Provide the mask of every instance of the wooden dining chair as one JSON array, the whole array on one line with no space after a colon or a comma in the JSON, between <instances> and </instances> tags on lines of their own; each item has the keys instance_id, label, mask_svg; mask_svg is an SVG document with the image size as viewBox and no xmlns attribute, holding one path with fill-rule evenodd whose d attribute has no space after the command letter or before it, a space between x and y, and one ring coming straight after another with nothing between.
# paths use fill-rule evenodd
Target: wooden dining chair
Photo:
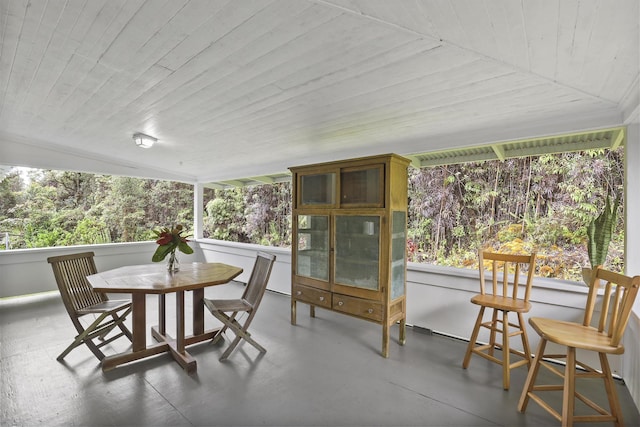
<instances>
[{"instance_id":1,"label":"wooden dining chair","mask_svg":"<svg viewBox=\"0 0 640 427\"><path fill-rule=\"evenodd\" d=\"M622 338L630 317L633 305L640 286L640 276L630 277L597 267L591 279L584 316L582 323L535 317L530 318L529 322L541 339L518 404L518 411L524 412L531 398L565 426L572 426L574 422L612 422L616 426L623 426L622 414L608 360L606 354L623 354ZM578 391L577 378L602 378L609 405L608 411ZM597 370L576 358L576 349L598 353L601 370ZM564 380L561 384L535 384L540 366L545 368ZM567 348L565 354L545 353L548 341ZM552 399L557 402L557 391L562 391L562 408L560 413L548 402ZM585 404L588 415L576 415L576 398ZM548 360L566 359L564 372ZM586 353L580 353L583 360Z\"/></svg>"},{"instance_id":2,"label":"wooden dining chair","mask_svg":"<svg viewBox=\"0 0 640 427\"><path fill-rule=\"evenodd\" d=\"M100 361L106 356L99 348L125 335L131 341L133 336L124 323L131 310L131 304L129 300L110 300L106 294L95 292L85 277L97 273L92 251L74 254L51 257L47 259L52 267L57 285L69 316L78 333L74 340L56 359L60 361L75 348L83 344L87 346ZM114 335L108 337L106 336L117 327L119 331ZM84 320L85 316L94 317L90 323Z\"/></svg>"},{"instance_id":3,"label":"wooden dining chair","mask_svg":"<svg viewBox=\"0 0 640 427\"><path fill-rule=\"evenodd\" d=\"M531 356L523 314L529 312L531 305L529 301L535 267L536 254L524 255L505 254L480 250L479 255L480 293L471 298L472 303L480 306L476 322L463 361L463 368L466 369L469 365L472 353L501 365L503 369L503 389L508 390L510 386L510 370L525 365L530 366ZM489 331L489 342L485 344L476 342L482 327ZM522 344L523 352L509 345L512 336L520 336ZM490 310L491 318L485 322L484 317L486 308ZM509 315L512 311L516 316L517 323L510 322ZM487 269L491 277L491 287L486 286ZM526 280L523 284L520 279L521 272L526 272ZM519 360L511 362L511 355L519 356ZM501 334L501 341L496 340L497 334ZM500 350L501 356L497 354L495 350ZM509 282L509 278L513 278L513 283Z\"/></svg>"},{"instance_id":4,"label":"wooden dining chair","mask_svg":"<svg viewBox=\"0 0 640 427\"><path fill-rule=\"evenodd\" d=\"M204 304L214 317L222 322L223 326L212 339L214 343L221 339L224 332L228 329L232 330L236 336L220 357L221 361L225 361L239 343L243 339L252 345L262 353L266 353L266 349L256 342L251 336L248 329L255 315L264 295L274 262L276 258L274 255L262 252L258 252L250 278L241 297L236 299L204 299Z\"/></svg>"}]
</instances>

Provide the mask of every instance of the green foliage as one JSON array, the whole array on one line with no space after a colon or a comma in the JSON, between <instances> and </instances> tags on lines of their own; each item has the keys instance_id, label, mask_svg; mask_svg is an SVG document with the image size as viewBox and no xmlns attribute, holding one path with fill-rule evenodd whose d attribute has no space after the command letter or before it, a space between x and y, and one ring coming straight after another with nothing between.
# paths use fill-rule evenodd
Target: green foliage
<instances>
[{"instance_id":1,"label":"green foliage","mask_svg":"<svg viewBox=\"0 0 640 427\"><path fill-rule=\"evenodd\" d=\"M221 190L215 190L206 204L205 216L203 221L205 236L221 240L261 244L263 245L287 247L291 245L291 186L288 182L278 184L254 186Z\"/></svg>"},{"instance_id":2,"label":"green foliage","mask_svg":"<svg viewBox=\"0 0 640 427\"><path fill-rule=\"evenodd\" d=\"M11 211L17 203L18 194L22 186L22 181L18 173L11 173L2 180L0 182L0 223L4 220L12 217Z\"/></svg>"},{"instance_id":3,"label":"green foliage","mask_svg":"<svg viewBox=\"0 0 640 427\"><path fill-rule=\"evenodd\" d=\"M610 243L613 237L615 230L619 200L617 197L612 206L611 202L611 198L607 195L604 208L601 213L588 224L587 229L587 244L589 260L592 268L604 264L606 260Z\"/></svg>"},{"instance_id":4,"label":"green foliage","mask_svg":"<svg viewBox=\"0 0 640 427\"><path fill-rule=\"evenodd\" d=\"M503 250L537 251L539 275L581 281L581 268L588 263L587 226L600 213L602 201L610 194L622 194L624 172L623 149L556 154L529 158L469 163L410 170L407 251L409 261L475 268L478 247L491 247ZM182 183L53 171L31 171L28 185L15 173L0 181L0 231L10 232L11 248L113 242L154 240L153 228L175 223L188 224L193 223L193 187ZM291 245L291 184L282 183L224 190L205 190L204 235L215 239L286 247ZM611 238L606 265L616 271L623 271L623 200L616 200L618 215L611 219Z\"/></svg>"},{"instance_id":5,"label":"green foliage","mask_svg":"<svg viewBox=\"0 0 640 427\"><path fill-rule=\"evenodd\" d=\"M613 151L603 150L546 155L533 158L509 159L503 162L496 161L478 162L410 170L407 254L410 261L476 268L470 262L479 247L491 247L498 249L528 248L538 253L539 275L581 281L581 268L589 263L585 242L587 238L587 225L600 210L600 201L610 192L620 194L623 187L623 149ZM624 225L620 216L614 220L608 263L616 262L616 271L622 271Z\"/></svg>"},{"instance_id":6,"label":"green foliage","mask_svg":"<svg viewBox=\"0 0 640 427\"><path fill-rule=\"evenodd\" d=\"M243 189L239 188L223 190L216 190L213 199L206 203L205 207L206 215L203 220L205 230L211 238L215 239L242 242L250 242L245 231L246 219L244 215L244 198Z\"/></svg>"},{"instance_id":7,"label":"green foliage","mask_svg":"<svg viewBox=\"0 0 640 427\"><path fill-rule=\"evenodd\" d=\"M64 240L67 233L63 230L59 228L50 229L36 229L33 225L29 224L25 229L26 243L27 248L36 248L49 247L58 245L60 241Z\"/></svg>"},{"instance_id":8,"label":"green foliage","mask_svg":"<svg viewBox=\"0 0 640 427\"><path fill-rule=\"evenodd\" d=\"M106 221L112 235L120 235L120 241L127 242L135 241L140 224L144 224L146 215L145 208L146 207L147 193L142 180L126 177L114 177L111 184L111 191L108 197L103 202Z\"/></svg>"},{"instance_id":9,"label":"green foliage","mask_svg":"<svg viewBox=\"0 0 640 427\"><path fill-rule=\"evenodd\" d=\"M426 258L426 254L425 252L429 244L429 240L427 240L431 234L432 220L429 218L419 216L415 216L412 221L408 226L408 240L407 247L408 261L415 262L423 262Z\"/></svg>"},{"instance_id":10,"label":"green foliage","mask_svg":"<svg viewBox=\"0 0 640 427\"><path fill-rule=\"evenodd\" d=\"M193 223L193 187L188 184L165 181L149 181L145 183L144 189L148 196L148 201L145 211L145 220L147 224L144 231L155 226L157 224L171 224L176 223L185 224L189 224Z\"/></svg>"},{"instance_id":11,"label":"green foliage","mask_svg":"<svg viewBox=\"0 0 640 427\"><path fill-rule=\"evenodd\" d=\"M105 176L68 172L33 170L28 173L30 181L28 185L21 180L19 174L10 174L0 182L0 192L3 196L0 206L0 231L9 232L11 248L38 247L150 240L154 238L152 228L179 220L185 223L193 223L193 187L187 184L164 181Z\"/></svg>"},{"instance_id":12,"label":"green foliage","mask_svg":"<svg viewBox=\"0 0 640 427\"><path fill-rule=\"evenodd\" d=\"M105 223L97 219L89 217L85 217L80 220L72 233L68 235L68 238L62 242L65 246L70 245L95 244L110 243L110 237L108 229Z\"/></svg>"}]
</instances>

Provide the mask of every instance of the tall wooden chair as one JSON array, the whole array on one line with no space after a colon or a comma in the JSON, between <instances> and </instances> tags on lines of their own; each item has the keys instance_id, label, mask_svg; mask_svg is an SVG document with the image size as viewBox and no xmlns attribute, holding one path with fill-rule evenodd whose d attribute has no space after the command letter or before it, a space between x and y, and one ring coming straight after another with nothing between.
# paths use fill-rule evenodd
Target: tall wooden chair
<instances>
[{"instance_id":1,"label":"tall wooden chair","mask_svg":"<svg viewBox=\"0 0 640 427\"><path fill-rule=\"evenodd\" d=\"M612 422L617 426L623 426L622 414L610 368L606 354L622 354L624 350L622 340L640 284L640 276L629 277L597 267L591 279L583 322L579 323L535 317L530 318L529 322L541 339L518 404L518 411L524 412L531 398L565 426L572 426L574 422ZM609 405L608 411L597 404L578 391L576 382L577 378L603 378ZM576 349L598 353L601 369L599 371L576 359ZM546 368L564 380L562 384L534 384L540 367ZM557 392L562 391L562 413L557 412L548 402L557 397L550 393L545 394L546 400L541 397L542 392ZM566 347L566 354L546 354L545 349L548 341ZM544 359L567 359L564 372ZM589 415L576 415L576 398L583 402ZM599 311L595 308L600 297ZM597 296L602 289L602 296ZM599 286L604 281L604 287ZM577 372L576 367L582 368Z\"/></svg>"},{"instance_id":2,"label":"tall wooden chair","mask_svg":"<svg viewBox=\"0 0 640 427\"><path fill-rule=\"evenodd\" d=\"M241 297L237 299L204 299L204 303L211 314L223 323L223 327L213 338L212 342L217 342L227 329L231 329L236 336L219 359L224 362L239 343L243 339L263 353L267 350L256 342L247 330L252 321L263 298L275 259L274 255L262 252L258 252L250 278Z\"/></svg>"},{"instance_id":3,"label":"tall wooden chair","mask_svg":"<svg viewBox=\"0 0 640 427\"><path fill-rule=\"evenodd\" d=\"M59 362L72 350L84 343L100 361L106 356L99 348L123 336L127 337L132 341L132 334L124 323L131 310L131 304L129 300L110 300L106 294L95 292L85 277L97 273L92 251L61 256L50 257L46 260L51 264L62 299L70 318L78 333L74 340L57 358ZM81 318L88 315L93 315L94 319L87 327ZM117 327L119 329L118 333L108 338L105 337ZM100 342L95 342L96 337Z\"/></svg>"},{"instance_id":4,"label":"tall wooden chair","mask_svg":"<svg viewBox=\"0 0 640 427\"><path fill-rule=\"evenodd\" d=\"M465 370L468 366L473 353L503 366L503 389L508 390L510 386L510 370L524 365L530 366L531 360L531 354L522 313L526 313L532 308L529 301L535 265L536 254L526 255L514 255L479 250L480 293L471 298L472 303L480 306L476 322L462 363ZM489 342L485 344L476 343L481 328L489 329ZM523 351L510 347L510 337L521 336ZM488 268L492 279L492 287L487 287L485 283ZM485 309L491 309L491 320L484 321ZM523 270L527 272L526 282L520 283L520 274ZM517 323L513 323L508 319L511 312L516 314ZM511 362L511 355L519 356L521 359ZM501 341L497 340L496 335L501 333ZM509 277L513 277L513 285L509 283ZM522 298L518 298L520 290L524 294ZM501 358L496 353L496 349L501 351Z\"/></svg>"}]
</instances>

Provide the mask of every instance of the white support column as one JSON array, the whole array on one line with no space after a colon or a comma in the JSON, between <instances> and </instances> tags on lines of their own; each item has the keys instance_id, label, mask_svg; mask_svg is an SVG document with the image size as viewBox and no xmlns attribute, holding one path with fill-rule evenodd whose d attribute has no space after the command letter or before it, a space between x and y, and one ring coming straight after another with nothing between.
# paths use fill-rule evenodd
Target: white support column
<instances>
[{"instance_id":1,"label":"white support column","mask_svg":"<svg viewBox=\"0 0 640 427\"><path fill-rule=\"evenodd\" d=\"M640 231L640 223L637 218L640 218L640 122L636 122L628 125L625 146L625 159L626 163L625 167L626 175L625 181L626 185L625 198L625 266L627 275L640 275ZM634 307L634 311L640 318L640 298L637 298Z\"/></svg>"},{"instance_id":2,"label":"white support column","mask_svg":"<svg viewBox=\"0 0 640 427\"><path fill-rule=\"evenodd\" d=\"M627 136L625 145L626 173L625 211L626 215L625 222L626 247L625 250L626 257L625 261L626 271L628 275L640 275L640 246L640 223L637 218L640 218L640 123L632 123L627 128ZM635 308L640 308L637 304Z\"/></svg>"},{"instance_id":3,"label":"white support column","mask_svg":"<svg viewBox=\"0 0 640 427\"><path fill-rule=\"evenodd\" d=\"M640 222L637 218L640 218L640 122L636 121L628 124L625 145L625 187L625 274L630 275L640 275ZM621 373L636 405L640 408L640 298L636 298L633 309L633 313L629 322L623 341L626 350L622 357Z\"/></svg>"},{"instance_id":4,"label":"white support column","mask_svg":"<svg viewBox=\"0 0 640 427\"><path fill-rule=\"evenodd\" d=\"M203 226L204 204L204 187L202 183L194 183L194 239L203 239Z\"/></svg>"}]
</instances>

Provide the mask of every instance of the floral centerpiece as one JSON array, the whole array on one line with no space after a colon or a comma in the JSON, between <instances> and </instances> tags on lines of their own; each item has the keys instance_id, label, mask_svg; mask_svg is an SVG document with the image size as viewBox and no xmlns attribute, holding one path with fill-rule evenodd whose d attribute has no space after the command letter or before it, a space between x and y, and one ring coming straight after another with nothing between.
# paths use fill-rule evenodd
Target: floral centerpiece
<instances>
[{"instance_id":1,"label":"floral centerpiece","mask_svg":"<svg viewBox=\"0 0 640 427\"><path fill-rule=\"evenodd\" d=\"M177 249L186 254L192 254L193 250L188 244L187 236L185 235L186 231L182 225L178 224L172 229L165 227L158 230L153 230L154 234L159 238L155 241L159 245L152 257L152 262L158 262L163 261L168 254L170 256L167 264L167 268L170 272L179 271L179 265L175 253Z\"/></svg>"}]
</instances>

